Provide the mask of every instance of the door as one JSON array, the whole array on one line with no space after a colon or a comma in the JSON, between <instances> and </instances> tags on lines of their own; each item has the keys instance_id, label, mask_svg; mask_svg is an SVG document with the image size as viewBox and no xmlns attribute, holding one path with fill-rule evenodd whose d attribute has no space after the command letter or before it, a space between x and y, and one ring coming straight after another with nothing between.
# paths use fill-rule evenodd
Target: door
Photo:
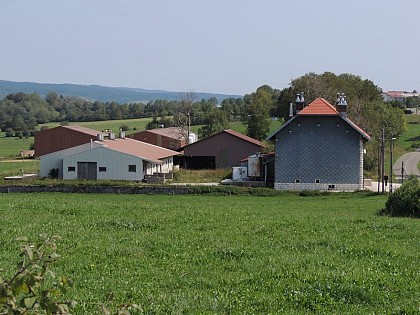
<instances>
[{"instance_id":1,"label":"door","mask_svg":"<svg viewBox=\"0 0 420 315\"><path fill-rule=\"evenodd\" d=\"M78 179L97 179L97 163L95 162L79 162L77 163L78 167Z\"/></svg>"}]
</instances>

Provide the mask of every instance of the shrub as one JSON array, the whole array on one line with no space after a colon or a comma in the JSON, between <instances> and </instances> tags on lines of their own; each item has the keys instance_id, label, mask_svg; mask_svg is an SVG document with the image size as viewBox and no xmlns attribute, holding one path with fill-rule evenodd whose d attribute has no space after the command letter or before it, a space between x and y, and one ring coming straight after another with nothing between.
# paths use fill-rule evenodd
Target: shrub
<instances>
[{"instance_id":1,"label":"shrub","mask_svg":"<svg viewBox=\"0 0 420 315\"><path fill-rule=\"evenodd\" d=\"M129 131L130 129L130 127L128 125L124 124L120 126L120 130L123 131Z\"/></svg>"},{"instance_id":2,"label":"shrub","mask_svg":"<svg viewBox=\"0 0 420 315\"><path fill-rule=\"evenodd\" d=\"M49 178L53 179L57 179L59 175L59 169L57 168L53 168L49 171L48 176Z\"/></svg>"},{"instance_id":3,"label":"shrub","mask_svg":"<svg viewBox=\"0 0 420 315\"><path fill-rule=\"evenodd\" d=\"M420 182L416 177L412 177L407 181L398 189L394 193L390 195L386 203L383 213L392 216L404 216L415 217L420 218Z\"/></svg>"},{"instance_id":4,"label":"shrub","mask_svg":"<svg viewBox=\"0 0 420 315\"><path fill-rule=\"evenodd\" d=\"M61 257L56 252L56 243L59 238L55 236L40 235L40 240L35 243L31 243L25 238L18 238L17 241L21 242L21 260L17 265L17 270L15 274L9 278L0 276L0 314L70 314L70 308L76 304L72 301L59 301L60 297L67 292L67 287L71 285L71 281L65 277L57 278L54 272L51 270L50 265L57 261Z\"/></svg>"}]
</instances>

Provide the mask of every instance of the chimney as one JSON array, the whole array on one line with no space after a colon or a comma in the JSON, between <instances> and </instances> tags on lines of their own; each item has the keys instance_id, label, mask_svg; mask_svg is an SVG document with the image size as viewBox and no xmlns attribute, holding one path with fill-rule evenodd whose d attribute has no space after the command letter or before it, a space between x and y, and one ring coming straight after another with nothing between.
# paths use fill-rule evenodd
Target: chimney
<instances>
[{"instance_id":1,"label":"chimney","mask_svg":"<svg viewBox=\"0 0 420 315\"><path fill-rule=\"evenodd\" d=\"M125 136L125 131L120 130L119 134L119 138L121 139L125 139L126 135Z\"/></svg>"},{"instance_id":2,"label":"chimney","mask_svg":"<svg viewBox=\"0 0 420 315\"><path fill-rule=\"evenodd\" d=\"M337 93L336 106L337 111L339 112L342 117L347 117L347 104L346 95L343 93Z\"/></svg>"},{"instance_id":3,"label":"chimney","mask_svg":"<svg viewBox=\"0 0 420 315\"><path fill-rule=\"evenodd\" d=\"M97 140L100 141L104 141L104 135L102 133L98 133L100 134L97 134Z\"/></svg>"},{"instance_id":4,"label":"chimney","mask_svg":"<svg viewBox=\"0 0 420 315\"><path fill-rule=\"evenodd\" d=\"M109 140L115 140L115 133L111 132L109 134Z\"/></svg>"},{"instance_id":5,"label":"chimney","mask_svg":"<svg viewBox=\"0 0 420 315\"><path fill-rule=\"evenodd\" d=\"M300 111L303 110L303 109L305 105L304 94L302 91L301 93L296 95L295 103L296 109L296 115L299 114Z\"/></svg>"},{"instance_id":6,"label":"chimney","mask_svg":"<svg viewBox=\"0 0 420 315\"><path fill-rule=\"evenodd\" d=\"M293 103L290 103L289 112L289 118L292 118L294 116L294 112Z\"/></svg>"}]
</instances>

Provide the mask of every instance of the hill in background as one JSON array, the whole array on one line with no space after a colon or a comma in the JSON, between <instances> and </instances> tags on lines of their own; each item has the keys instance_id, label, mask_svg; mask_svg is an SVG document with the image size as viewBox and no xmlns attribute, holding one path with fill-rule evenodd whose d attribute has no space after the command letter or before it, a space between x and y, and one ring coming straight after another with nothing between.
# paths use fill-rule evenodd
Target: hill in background
<instances>
[{"instance_id":1,"label":"hill in background","mask_svg":"<svg viewBox=\"0 0 420 315\"><path fill-rule=\"evenodd\" d=\"M107 102L115 101L120 103L137 102L147 102L153 100L170 100L179 101L185 96L186 92L174 92L158 90L148 90L139 88L109 87L97 85L60 84L25 82L17 82L0 80L0 98L4 98L8 94L21 92L26 93L35 93L45 97L49 92L53 91L60 95L67 96L75 96L84 98L89 100ZM212 93L195 92L197 101L203 99L208 99L212 97L216 97L219 103L226 98L233 97L235 98L243 96L237 95L216 94Z\"/></svg>"}]
</instances>

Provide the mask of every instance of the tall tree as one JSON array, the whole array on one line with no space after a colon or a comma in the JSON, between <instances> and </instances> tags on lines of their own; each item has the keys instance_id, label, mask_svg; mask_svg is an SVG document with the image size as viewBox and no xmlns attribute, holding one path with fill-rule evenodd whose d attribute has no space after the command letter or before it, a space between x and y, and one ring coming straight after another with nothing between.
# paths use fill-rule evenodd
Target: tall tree
<instances>
[{"instance_id":1,"label":"tall tree","mask_svg":"<svg viewBox=\"0 0 420 315\"><path fill-rule=\"evenodd\" d=\"M255 91L249 95L245 95L244 99L246 104L245 109L245 122L247 126L247 135L251 137L256 139L261 140L265 139L269 130L270 121L270 117L269 115L270 111L273 106L272 94L270 94L270 89L267 88L267 86L262 86Z\"/></svg>"},{"instance_id":2,"label":"tall tree","mask_svg":"<svg viewBox=\"0 0 420 315\"><path fill-rule=\"evenodd\" d=\"M199 138L202 139L227 129L229 129L229 121L227 112L221 110L217 108L213 107L207 114L205 118L205 125L199 129Z\"/></svg>"}]
</instances>

